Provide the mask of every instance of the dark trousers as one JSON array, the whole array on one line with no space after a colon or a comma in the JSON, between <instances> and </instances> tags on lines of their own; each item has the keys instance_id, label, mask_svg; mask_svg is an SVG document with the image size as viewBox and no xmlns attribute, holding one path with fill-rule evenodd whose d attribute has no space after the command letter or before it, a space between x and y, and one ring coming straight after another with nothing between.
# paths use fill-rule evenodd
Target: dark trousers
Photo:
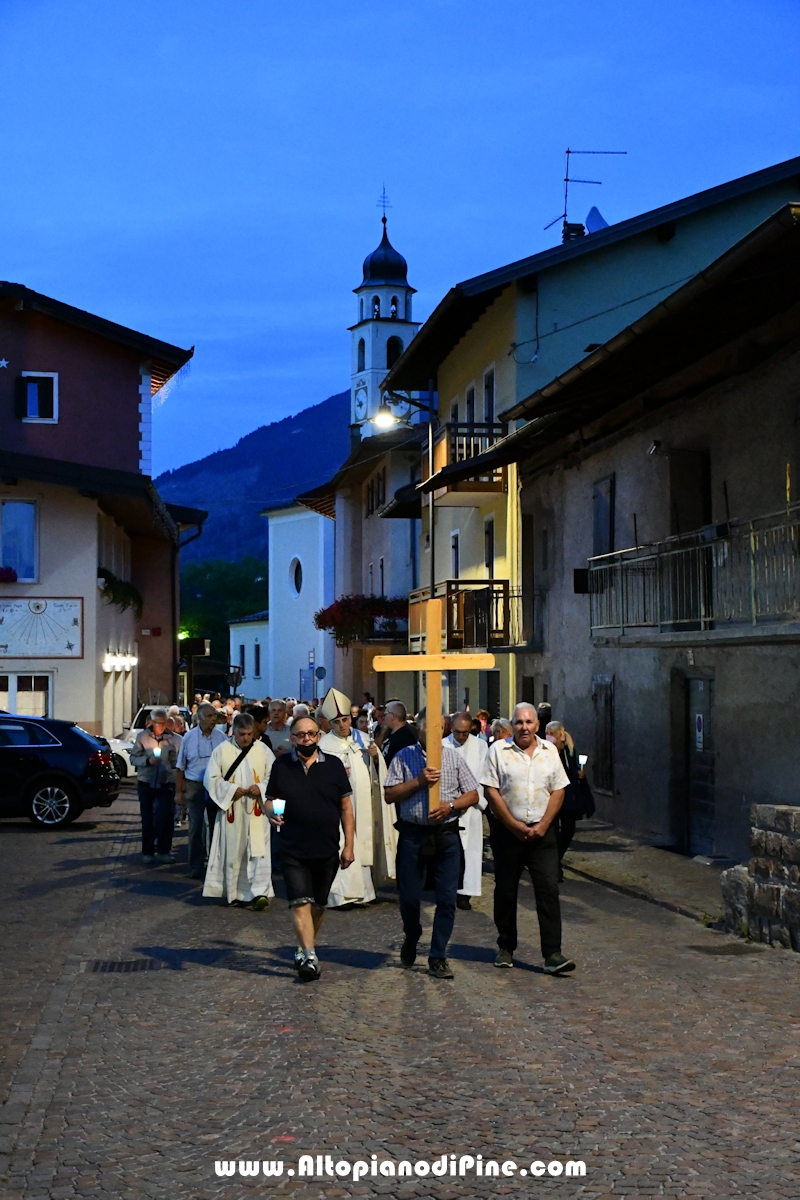
<instances>
[{"instance_id":1,"label":"dark trousers","mask_svg":"<svg viewBox=\"0 0 800 1200\"><path fill-rule=\"evenodd\" d=\"M206 852L204 821L204 816L208 816L209 842L209 850L213 834L215 821L219 808L210 798L201 781L186 780L186 797L188 812L188 871L191 876L204 877L205 872Z\"/></svg>"},{"instance_id":2,"label":"dark trousers","mask_svg":"<svg viewBox=\"0 0 800 1200\"><path fill-rule=\"evenodd\" d=\"M405 825L400 828L397 850L396 865L397 884L400 900L400 913L406 938L415 945L421 938L420 907L430 856L432 829L428 826L409 827ZM454 926L457 894L461 865L461 851L458 831L438 828L433 845L433 862L436 904L429 959L445 959L447 947Z\"/></svg>"},{"instance_id":3,"label":"dark trousers","mask_svg":"<svg viewBox=\"0 0 800 1200\"><path fill-rule=\"evenodd\" d=\"M559 863L557 833L554 823L543 837L527 842L519 841L497 818L492 818L490 825L490 841L494 858L495 883L494 904L494 918L498 933L497 946L513 953L517 946L517 908L519 883L524 868L529 871L533 886L539 923L542 955L546 959L561 949L561 920L558 881Z\"/></svg>"},{"instance_id":4,"label":"dark trousers","mask_svg":"<svg viewBox=\"0 0 800 1200\"><path fill-rule=\"evenodd\" d=\"M154 788L151 784L139 781L138 788L142 826L142 853L146 855L158 854L167 854L171 851L174 823L174 805L175 785L166 783Z\"/></svg>"},{"instance_id":5,"label":"dark trousers","mask_svg":"<svg viewBox=\"0 0 800 1200\"><path fill-rule=\"evenodd\" d=\"M578 818L577 814L569 813L564 813L563 810L559 812L557 819L558 829L558 848L559 860L563 859L563 857L574 835Z\"/></svg>"}]
</instances>

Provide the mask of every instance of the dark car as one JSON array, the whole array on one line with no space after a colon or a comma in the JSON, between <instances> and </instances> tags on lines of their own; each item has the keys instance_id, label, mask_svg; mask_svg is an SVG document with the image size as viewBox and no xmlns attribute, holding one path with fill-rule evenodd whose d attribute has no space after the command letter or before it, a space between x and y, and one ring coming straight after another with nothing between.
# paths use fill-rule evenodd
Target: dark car
<instances>
[{"instance_id":1,"label":"dark car","mask_svg":"<svg viewBox=\"0 0 800 1200\"><path fill-rule=\"evenodd\" d=\"M111 751L105 739L94 737L72 722L0 713L0 817L28 816L35 825L46 828L60 827L74 820L87 808L110 806L119 794L120 781L113 764Z\"/></svg>"}]
</instances>

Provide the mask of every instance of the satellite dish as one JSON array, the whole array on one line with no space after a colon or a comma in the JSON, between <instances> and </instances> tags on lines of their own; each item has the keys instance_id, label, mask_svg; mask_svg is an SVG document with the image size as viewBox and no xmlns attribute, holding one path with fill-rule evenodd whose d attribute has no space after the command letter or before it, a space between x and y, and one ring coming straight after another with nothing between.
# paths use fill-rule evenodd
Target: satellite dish
<instances>
[{"instance_id":1,"label":"satellite dish","mask_svg":"<svg viewBox=\"0 0 800 1200\"><path fill-rule=\"evenodd\" d=\"M315 676L318 680L322 680L326 677L327 673L325 666L318 666L315 671Z\"/></svg>"},{"instance_id":2,"label":"satellite dish","mask_svg":"<svg viewBox=\"0 0 800 1200\"><path fill-rule=\"evenodd\" d=\"M601 230L608 227L608 223L603 217L596 206L593 206L586 217L585 224L587 230L590 234Z\"/></svg>"}]
</instances>

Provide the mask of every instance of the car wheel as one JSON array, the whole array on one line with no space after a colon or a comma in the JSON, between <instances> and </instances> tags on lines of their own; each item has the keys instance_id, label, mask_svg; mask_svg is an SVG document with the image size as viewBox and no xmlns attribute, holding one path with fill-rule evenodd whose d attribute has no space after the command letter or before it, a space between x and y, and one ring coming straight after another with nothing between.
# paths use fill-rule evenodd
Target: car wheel
<instances>
[{"instance_id":1,"label":"car wheel","mask_svg":"<svg viewBox=\"0 0 800 1200\"><path fill-rule=\"evenodd\" d=\"M111 755L114 768L118 776L124 780L127 776L127 769L125 761L121 755L115 753Z\"/></svg>"},{"instance_id":2,"label":"car wheel","mask_svg":"<svg viewBox=\"0 0 800 1200\"><path fill-rule=\"evenodd\" d=\"M36 825L43 828L58 828L74 820L80 815L81 809L76 795L69 786L61 782L50 781L41 783L34 788L30 795L30 806L29 819Z\"/></svg>"}]
</instances>

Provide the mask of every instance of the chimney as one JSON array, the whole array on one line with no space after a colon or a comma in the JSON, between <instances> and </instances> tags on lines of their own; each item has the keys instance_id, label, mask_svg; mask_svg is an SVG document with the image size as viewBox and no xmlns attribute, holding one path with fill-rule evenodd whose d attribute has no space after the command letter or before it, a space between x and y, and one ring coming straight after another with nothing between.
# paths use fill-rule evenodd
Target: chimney
<instances>
[{"instance_id":1,"label":"chimney","mask_svg":"<svg viewBox=\"0 0 800 1200\"><path fill-rule=\"evenodd\" d=\"M350 438L350 452L351 454L355 452L361 443L362 439L362 432L360 424L356 423L349 426Z\"/></svg>"},{"instance_id":2,"label":"chimney","mask_svg":"<svg viewBox=\"0 0 800 1200\"><path fill-rule=\"evenodd\" d=\"M584 237L586 233L584 225L580 223L570 223L565 221L563 225L562 236L562 243L574 241Z\"/></svg>"}]
</instances>

